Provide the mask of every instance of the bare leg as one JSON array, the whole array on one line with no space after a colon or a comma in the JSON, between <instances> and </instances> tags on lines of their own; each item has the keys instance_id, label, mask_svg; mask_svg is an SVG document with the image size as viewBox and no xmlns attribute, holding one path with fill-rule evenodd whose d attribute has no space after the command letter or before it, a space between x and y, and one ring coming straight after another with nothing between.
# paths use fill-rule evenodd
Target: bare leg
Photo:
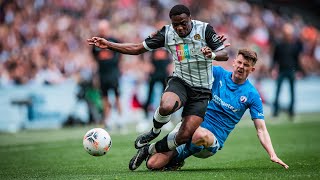
<instances>
[{"instance_id":1,"label":"bare leg","mask_svg":"<svg viewBox=\"0 0 320 180\"><path fill-rule=\"evenodd\" d=\"M104 118L102 122L103 122L105 126L109 123L108 122L109 118L108 120L110 113L111 105L107 96L104 96L103 99L104 116L102 117Z\"/></svg>"},{"instance_id":2,"label":"bare leg","mask_svg":"<svg viewBox=\"0 0 320 180\"><path fill-rule=\"evenodd\" d=\"M215 138L214 134L207 129L203 128L204 127L199 127L195 132L192 137L192 143L198 146L202 146L202 145L207 148L211 146L214 142Z\"/></svg>"},{"instance_id":3,"label":"bare leg","mask_svg":"<svg viewBox=\"0 0 320 180\"><path fill-rule=\"evenodd\" d=\"M122 108L120 100L120 97L118 96L116 96L115 103L117 110L120 116L121 114L122 116Z\"/></svg>"},{"instance_id":4,"label":"bare leg","mask_svg":"<svg viewBox=\"0 0 320 180\"><path fill-rule=\"evenodd\" d=\"M165 167L174 156L174 151L168 151L170 152L158 153L157 153L153 155L148 159L147 164L147 168L150 169L155 170L159 170Z\"/></svg>"},{"instance_id":5,"label":"bare leg","mask_svg":"<svg viewBox=\"0 0 320 180\"><path fill-rule=\"evenodd\" d=\"M201 117L194 115L190 115L185 117L180 126L178 132L174 132L174 131L171 132L166 136L162 139L150 145L149 152L151 154L159 152L167 152L173 150L178 146L188 142L192 137L194 133L199 126L203 120Z\"/></svg>"},{"instance_id":6,"label":"bare leg","mask_svg":"<svg viewBox=\"0 0 320 180\"><path fill-rule=\"evenodd\" d=\"M176 139L176 143L179 145L186 143L193 135L197 128L199 127L203 120L201 117L193 115L191 115L184 117L184 120L183 120L180 128L177 134Z\"/></svg>"}]
</instances>

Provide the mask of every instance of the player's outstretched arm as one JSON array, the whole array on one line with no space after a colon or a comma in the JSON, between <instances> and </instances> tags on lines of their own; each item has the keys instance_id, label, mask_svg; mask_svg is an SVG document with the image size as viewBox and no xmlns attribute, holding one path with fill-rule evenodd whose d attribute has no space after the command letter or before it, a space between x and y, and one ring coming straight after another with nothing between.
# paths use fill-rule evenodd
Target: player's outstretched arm
<instances>
[{"instance_id":1,"label":"player's outstretched arm","mask_svg":"<svg viewBox=\"0 0 320 180\"><path fill-rule=\"evenodd\" d=\"M89 45L93 45L103 49L109 49L123 54L136 55L141 54L149 50L145 49L142 43L117 43L111 42L103 38L99 37L92 37L91 39L87 39L87 41Z\"/></svg>"},{"instance_id":2,"label":"player's outstretched arm","mask_svg":"<svg viewBox=\"0 0 320 180\"><path fill-rule=\"evenodd\" d=\"M258 137L260 141L260 142L269 155L271 161L276 163L282 166L286 169L290 168L289 167L288 165L283 162L280 158L278 158L275 152L272 144L271 139L265 124L265 121L261 119L254 119L255 129L256 127Z\"/></svg>"}]
</instances>

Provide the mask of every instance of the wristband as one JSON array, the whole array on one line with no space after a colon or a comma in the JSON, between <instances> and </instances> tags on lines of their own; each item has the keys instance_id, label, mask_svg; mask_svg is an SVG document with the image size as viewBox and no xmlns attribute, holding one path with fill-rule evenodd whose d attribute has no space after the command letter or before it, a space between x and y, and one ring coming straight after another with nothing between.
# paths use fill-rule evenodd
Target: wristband
<instances>
[{"instance_id":1,"label":"wristband","mask_svg":"<svg viewBox=\"0 0 320 180\"><path fill-rule=\"evenodd\" d=\"M215 59L216 55L213 51L211 54L211 59Z\"/></svg>"}]
</instances>

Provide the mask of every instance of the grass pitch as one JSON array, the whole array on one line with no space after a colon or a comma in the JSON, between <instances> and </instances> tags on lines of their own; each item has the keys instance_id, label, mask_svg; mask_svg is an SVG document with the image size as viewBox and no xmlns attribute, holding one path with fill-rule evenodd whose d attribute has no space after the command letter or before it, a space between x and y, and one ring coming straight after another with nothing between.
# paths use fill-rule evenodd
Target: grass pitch
<instances>
[{"instance_id":1,"label":"grass pitch","mask_svg":"<svg viewBox=\"0 0 320 180\"><path fill-rule=\"evenodd\" d=\"M279 157L291 167L287 170L270 161L266 153L260 144L256 135L255 128L248 118L242 121L230 135L229 139L225 142L225 147L214 156L207 159L199 159L192 157L186 160L186 164L180 171L160 172L148 171L144 163L135 171L128 170L128 163L131 158L136 152L134 148L133 143L137 134L133 131L126 135L121 135L111 131L112 142L113 140L112 148L106 156L98 157L91 156L84 151L82 144L82 138L86 131L93 127L83 127L65 128L58 130L23 131L15 134L0 134L0 179L92 179L194 179L319 179L320 175L320 123L319 114L305 114L298 116L298 120L294 123L281 119L267 121L267 126L273 142L274 147ZM165 132L160 135L164 136Z\"/></svg>"}]
</instances>

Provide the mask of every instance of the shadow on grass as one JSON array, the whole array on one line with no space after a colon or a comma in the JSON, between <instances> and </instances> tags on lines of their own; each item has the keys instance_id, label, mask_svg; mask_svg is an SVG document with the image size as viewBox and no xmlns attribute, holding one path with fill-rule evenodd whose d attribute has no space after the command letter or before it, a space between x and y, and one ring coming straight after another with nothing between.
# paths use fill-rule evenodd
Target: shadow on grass
<instances>
[{"instance_id":1,"label":"shadow on grass","mask_svg":"<svg viewBox=\"0 0 320 180\"><path fill-rule=\"evenodd\" d=\"M178 170L173 171L153 170L146 170L144 169L133 171L130 172L138 173L142 173L149 172L153 173L166 172L198 172L202 173L207 172L232 172L251 173L253 170L254 168L254 171L267 172L273 171L286 170L280 167L226 167L216 168L218 167L210 168L193 168L187 167L189 168L185 168Z\"/></svg>"},{"instance_id":2,"label":"shadow on grass","mask_svg":"<svg viewBox=\"0 0 320 180\"><path fill-rule=\"evenodd\" d=\"M211 171L220 172L241 172L243 173L248 172L252 172L254 168L255 171L272 171L282 169L278 167L271 168L269 167L226 167L224 168L187 168L179 170L179 171L184 172L213 172Z\"/></svg>"}]
</instances>

